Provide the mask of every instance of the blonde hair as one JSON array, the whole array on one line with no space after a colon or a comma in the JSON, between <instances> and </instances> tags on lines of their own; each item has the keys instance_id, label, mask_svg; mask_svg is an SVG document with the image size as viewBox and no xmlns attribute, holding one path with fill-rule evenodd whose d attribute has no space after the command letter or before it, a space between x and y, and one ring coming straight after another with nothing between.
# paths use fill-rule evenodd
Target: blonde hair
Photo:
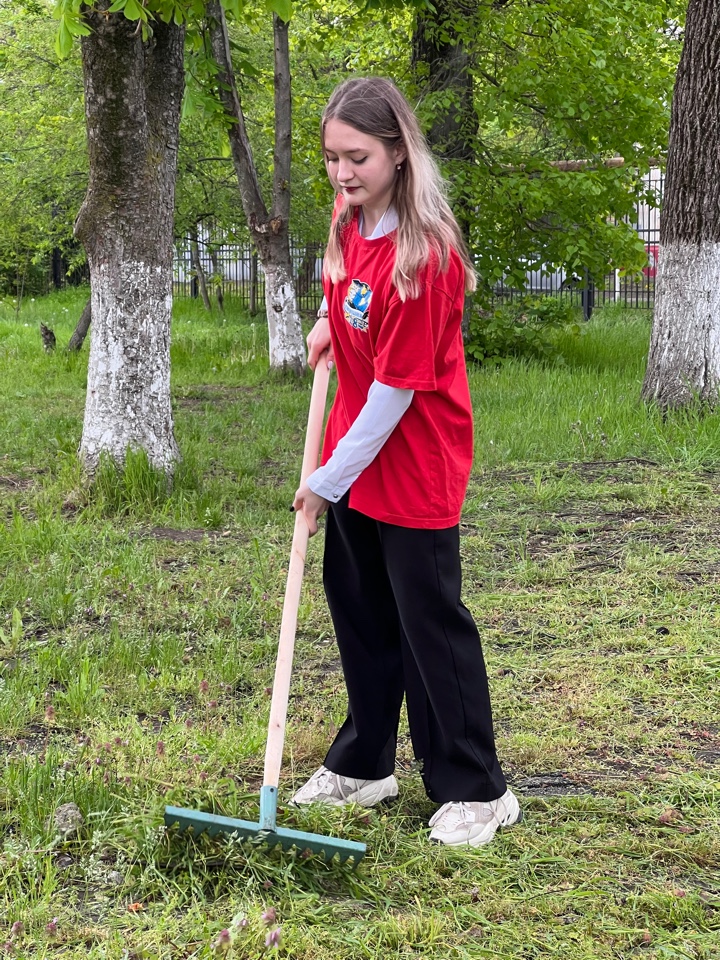
<instances>
[{"instance_id":1,"label":"blonde hair","mask_svg":"<svg viewBox=\"0 0 720 960\"><path fill-rule=\"evenodd\" d=\"M444 184L437 165L421 132L417 119L404 96L391 81L383 78L370 77L347 80L335 89L322 115L321 140L325 157L325 128L329 119L337 120L381 141L389 152L401 145L407 153L397 173L392 202L398 216L395 263L392 280L402 300L417 298L421 292L417 274L428 262L432 253L436 254L441 272L447 271L451 248L461 257L465 270L465 290L470 293L476 289L476 275L461 232L445 197ZM341 235L353 216L353 208L345 203L339 210L330 230L323 271L334 284L345 277Z\"/></svg>"}]
</instances>

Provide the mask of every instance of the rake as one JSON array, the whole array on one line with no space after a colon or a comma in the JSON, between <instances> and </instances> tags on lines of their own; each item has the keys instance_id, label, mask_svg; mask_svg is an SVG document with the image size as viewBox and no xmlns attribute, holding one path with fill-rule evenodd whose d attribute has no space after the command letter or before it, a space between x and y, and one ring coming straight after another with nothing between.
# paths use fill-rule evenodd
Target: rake
<instances>
[{"instance_id":1,"label":"rake","mask_svg":"<svg viewBox=\"0 0 720 960\"><path fill-rule=\"evenodd\" d=\"M258 823L172 806L165 807L164 821L167 826L177 825L183 830L190 829L195 834L206 832L210 835L229 834L272 847L279 845L286 849L294 848L319 854L329 861L337 855L342 862L352 857L356 865L366 852L366 844L283 828L277 826L277 794L281 767L298 610L309 532L303 513L299 511L296 515L282 616L266 748L263 783L260 793L260 818ZM315 368L302 467L301 480L305 480L317 467L329 376L327 357L323 354Z\"/></svg>"}]
</instances>

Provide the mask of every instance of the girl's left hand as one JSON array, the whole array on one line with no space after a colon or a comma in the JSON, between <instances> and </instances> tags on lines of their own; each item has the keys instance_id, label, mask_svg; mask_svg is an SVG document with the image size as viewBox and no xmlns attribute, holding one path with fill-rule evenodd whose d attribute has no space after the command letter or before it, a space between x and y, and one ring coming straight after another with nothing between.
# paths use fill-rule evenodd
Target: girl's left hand
<instances>
[{"instance_id":1,"label":"girl's left hand","mask_svg":"<svg viewBox=\"0 0 720 960\"><path fill-rule=\"evenodd\" d=\"M293 507L295 511L302 510L309 529L309 535L312 536L316 534L318 529L318 520L327 510L329 505L329 501L313 492L306 484L302 484L296 492Z\"/></svg>"}]
</instances>

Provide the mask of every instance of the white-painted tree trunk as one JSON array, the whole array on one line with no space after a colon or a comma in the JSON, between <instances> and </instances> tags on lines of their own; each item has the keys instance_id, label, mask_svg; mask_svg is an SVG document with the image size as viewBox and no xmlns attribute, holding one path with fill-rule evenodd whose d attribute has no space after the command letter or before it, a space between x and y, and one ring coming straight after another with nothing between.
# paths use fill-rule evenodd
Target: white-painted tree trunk
<instances>
[{"instance_id":1,"label":"white-painted tree trunk","mask_svg":"<svg viewBox=\"0 0 720 960\"><path fill-rule=\"evenodd\" d=\"M656 280L654 324L642 396L665 410L698 402L715 406L720 399L720 168L720 88L717 67L720 57L720 4L715 0L689 0L685 28L684 43L673 96L666 181L661 218L660 246Z\"/></svg>"},{"instance_id":2,"label":"white-painted tree trunk","mask_svg":"<svg viewBox=\"0 0 720 960\"><path fill-rule=\"evenodd\" d=\"M301 372L305 364L305 348L300 316L298 310L293 279L286 266L270 262L264 266L266 307L269 335L269 357L271 370Z\"/></svg>"},{"instance_id":3,"label":"white-painted tree trunk","mask_svg":"<svg viewBox=\"0 0 720 960\"><path fill-rule=\"evenodd\" d=\"M720 243L704 241L699 244L676 242L661 247L656 280L655 313L648 368L653 378L646 381L645 398L658 401L662 407L682 406L694 400L715 403L719 400L720 374Z\"/></svg>"},{"instance_id":4,"label":"white-painted tree trunk","mask_svg":"<svg viewBox=\"0 0 720 960\"><path fill-rule=\"evenodd\" d=\"M289 241L291 155L291 100L288 25L274 14L273 21L275 63L274 91L275 111L275 138L272 209L268 210L261 193L258 174L246 128L245 118L233 69L229 36L224 12L219 0L209 0L207 8L213 55L218 64L218 95L227 113L234 121L228 128L229 140L245 216L265 274L266 306L269 334L269 358L271 371L290 371L299 374L305 369L306 355L297 303Z\"/></svg>"},{"instance_id":5,"label":"white-painted tree trunk","mask_svg":"<svg viewBox=\"0 0 720 960\"><path fill-rule=\"evenodd\" d=\"M170 475L179 453L174 437L170 393L170 348L168 319L172 304L171 278L160 266L122 260L117 264L102 263L94 273L92 285L92 314L94 318L91 335L86 406L81 444L81 453L86 469L93 472L103 451L119 464L123 462L128 448L146 451L150 464Z\"/></svg>"},{"instance_id":6,"label":"white-painted tree trunk","mask_svg":"<svg viewBox=\"0 0 720 960\"><path fill-rule=\"evenodd\" d=\"M90 269L92 323L85 416L79 453L86 471L92 476L103 452L122 466L128 449L145 451L151 464L170 476L179 452L174 437L170 393L170 343L174 201L181 98L184 85L184 27L158 20L147 40L121 12L111 12L112 0L100 0L84 14L92 32L82 39L89 163L88 191L76 221L76 234L86 249Z\"/></svg>"}]
</instances>

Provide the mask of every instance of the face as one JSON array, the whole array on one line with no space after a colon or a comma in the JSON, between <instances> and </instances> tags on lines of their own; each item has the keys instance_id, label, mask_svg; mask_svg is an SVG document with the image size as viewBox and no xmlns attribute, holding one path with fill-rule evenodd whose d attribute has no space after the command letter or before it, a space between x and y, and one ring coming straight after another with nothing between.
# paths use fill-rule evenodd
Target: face
<instances>
[{"instance_id":1,"label":"face","mask_svg":"<svg viewBox=\"0 0 720 960\"><path fill-rule=\"evenodd\" d=\"M325 126L325 162L331 182L340 190L348 203L353 206L361 205L384 212L392 198L397 172L397 165L405 159L406 153L403 147L396 147L391 150L380 140L336 119L329 119Z\"/></svg>"}]
</instances>

